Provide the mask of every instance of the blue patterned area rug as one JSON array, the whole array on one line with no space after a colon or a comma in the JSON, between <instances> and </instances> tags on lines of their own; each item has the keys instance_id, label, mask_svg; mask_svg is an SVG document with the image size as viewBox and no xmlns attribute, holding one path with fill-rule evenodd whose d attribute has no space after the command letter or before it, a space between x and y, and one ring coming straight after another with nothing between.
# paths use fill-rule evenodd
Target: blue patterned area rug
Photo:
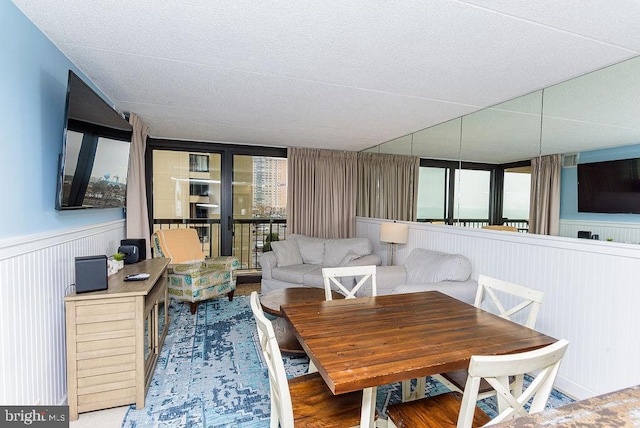
<instances>
[{"instance_id":1,"label":"blue patterned area rug","mask_svg":"<svg viewBox=\"0 0 640 428\"><path fill-rule=\"evenodd\" d=\"M266 365L259 350L256 327L251 311L248 296L237 296L231 303L226 299L215 299L199 305L197 315L191 315L188 304L172 301L169 307L171 323L146 399L146 407L137 411L133 405L127 410L122 427L269 427L270 404L269 399L269 388ZM380 414L385 415L386 405L401 402L401 384L379 386L377 396L377 406ZM289 377L307 373L308 358L284 356L285 366ZM428 377L426 394L434 395L446 392L448 388ZM555 390L547 406L554 407L573 401L568 397ZM495 398L484 399L481 405L490 416L496 415Z\"/></svg>"}]
</instances>

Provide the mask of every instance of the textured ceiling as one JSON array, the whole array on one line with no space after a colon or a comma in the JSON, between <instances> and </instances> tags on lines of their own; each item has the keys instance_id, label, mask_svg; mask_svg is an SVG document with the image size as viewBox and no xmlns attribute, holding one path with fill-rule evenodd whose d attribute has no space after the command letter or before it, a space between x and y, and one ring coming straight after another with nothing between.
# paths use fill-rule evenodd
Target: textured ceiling
<instances>
[{"instance_id":1,"label":"textured ceiling","mask_svg":"<svg viewBox=\"0 0 640 428\"><path fill-rule=\"evenodd\" d=\"M135 112L150 126L153 137L275 146L362 150L412 132L548 86L637 55L640 51L640 3L635 1L553 0L519 1L501 0L338 1L278 1L142 0L127 2L112 0L12 0L34 23L122 111Z\"/></svg>"}]
</instances>

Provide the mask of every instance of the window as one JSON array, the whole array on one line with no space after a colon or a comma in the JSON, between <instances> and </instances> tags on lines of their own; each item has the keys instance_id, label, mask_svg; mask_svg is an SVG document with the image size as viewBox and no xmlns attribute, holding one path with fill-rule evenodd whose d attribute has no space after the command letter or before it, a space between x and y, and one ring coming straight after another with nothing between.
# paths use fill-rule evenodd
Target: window
<instances>
[{"instance_id":1,"label":"window","mask_svg":"<svg viewBox=\"0 0 640 428\"><path fill-rule=\"evenodd\" d=\"M197 196L208 197L209 195L209 185L204 183L192 182L191 181L189 185L190 191L190 195L193 196Z\"/></svg>"},{"instance_id":2,"label":"window","mask_svg":"<svg viewBox=\"0 0 640 428\"><path fill-rule=\"evenodd\" d=\"M209 156L205 154L189 154L189 168L190 172L209 172Z\"/></svg>"},{"instance_id":3,"label":"window","mask_svg":"<svg viewBox=\"0 0 640 428\"><path fill-rule=\"evenodd\" d=\"M504 219L515 220L528 220L529 216L531 177L531 171L530 166L526 167L505 169L504 177L503 196L503 208L502 215Z\"/></svg>"},{"instance_id":4,"label":"window","mask_svg":"<svg viewBox=\"0 0 640 428\"><path fill-rule=\"evenodd\" d=\"M200 204L191 204L192 211L191 218L208 218L209 216L209 211L208 207L203 206Z\"/></svg>"},{"instance_id":5,"label":"window","mask_svg":"<svg viewBox=\"0 0 640 428\"><path fill-rule=\"evenodd\" d=\"M530 181L530 161L525 161L502 165L485 164L422 159L419 172L417 209L418 221L443 221L449 224L459 224L463 226L478 227L489 224L508 224L526 231L528 224Z\"/></svg>"},{"instance_id":6,"label":"window","mask_svg":"<svg viewBox=\"0 0 640 428\"><path fill-rule=\"evenodd\" d=\"M419 172L417 219L442 220L447 219L449 169L441 167L420 167Z\"/></svg>"},{"instance_id":7,"label":"window","mask_svg":"<svg viewBox=\"0 0 640 428\"><path fill-rule=\"evenodd\" d=\"M464 219L485 221L489 221L490 182L490 171L480 170L459 169L455 172L460 175L456 176L454 194L456 195L454 207L454 219Z\"/></svg>"}]
</instances>

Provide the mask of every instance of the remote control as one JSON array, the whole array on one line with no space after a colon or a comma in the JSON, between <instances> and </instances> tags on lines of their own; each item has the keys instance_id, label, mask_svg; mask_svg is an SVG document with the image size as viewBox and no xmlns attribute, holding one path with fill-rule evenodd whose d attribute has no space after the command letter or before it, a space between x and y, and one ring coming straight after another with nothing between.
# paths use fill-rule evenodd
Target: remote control
<instances>
[{"instance_id":1,"label":"remote control","mask_svg":"<svg viewBox=\"0 0 640 428\"><path fill-rule=\"evenodd\" d=\"M136 281L145 280L151 276L147 273L142 273L138 274L128 275L124 278L124 281Z\"/></svg>"}]
</instances>

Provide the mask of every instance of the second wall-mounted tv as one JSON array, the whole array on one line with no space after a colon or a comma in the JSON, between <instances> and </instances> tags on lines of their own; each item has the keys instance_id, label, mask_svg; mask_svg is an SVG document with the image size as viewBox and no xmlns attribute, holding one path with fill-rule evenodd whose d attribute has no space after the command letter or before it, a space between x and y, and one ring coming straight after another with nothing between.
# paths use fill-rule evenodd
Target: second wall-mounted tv
<instances>
[{"instance_id":1,"label":"second wall-mounted tv","mask_svg":"<svg viewBox=\"0 0 640 428\"><path fill-rule=\"evenodd\" d=\"M127 176L132 128L126 119L106 102L73 72L69 71L62 152L60 156L56 201L55 207L59 210L94 208L116 208L125 206Z\"/></svg>"},{"instance_id":2,"label":"second wall-mounted tv","mask_svg":"<svg viewBox=\"0 0 640 428\"><path fill-rule=\"evenodd\" d=\"M578 184L578 211L592 213L617 213L640 214L640 158L611 161L577 164Z\"/></svg>"}]
</instances>

